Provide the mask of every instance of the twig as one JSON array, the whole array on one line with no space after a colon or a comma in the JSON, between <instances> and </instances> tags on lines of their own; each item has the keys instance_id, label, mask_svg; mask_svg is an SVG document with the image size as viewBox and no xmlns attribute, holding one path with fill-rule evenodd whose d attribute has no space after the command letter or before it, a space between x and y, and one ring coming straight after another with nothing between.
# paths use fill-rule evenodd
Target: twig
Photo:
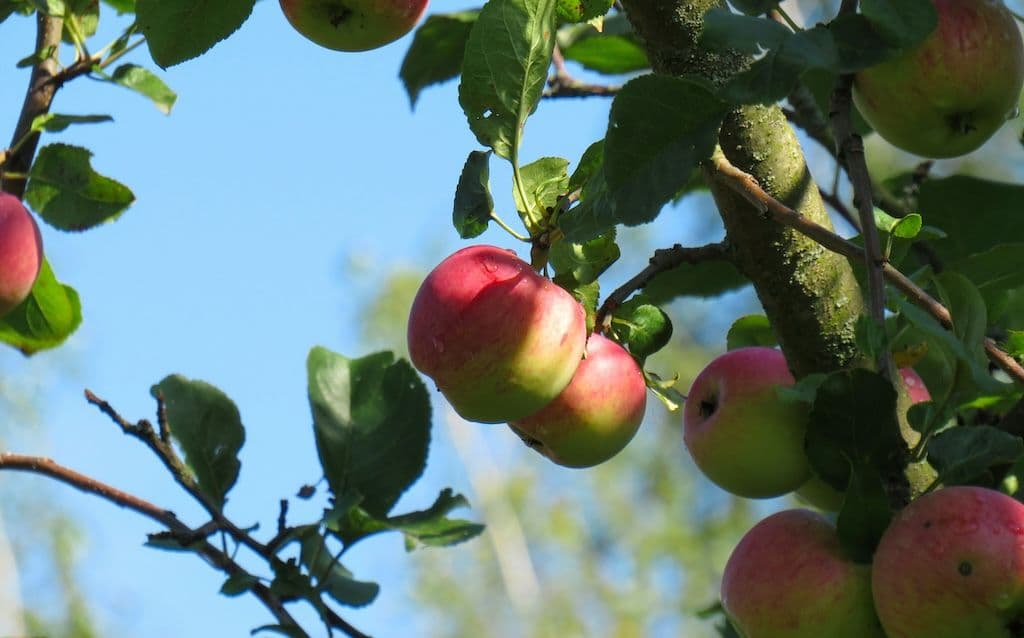
<instances>
[{"instance_id":1,"label":"twig","mask_svg":"<svg viewBox=\"0 0 1024 638\"><path fill-rule=\"evenodd\" d=\"M575 78L568 72L563 55L556 45L552 54L552 61L556 71L547 79L547 87L543 93L543 98L592 97L612 97L622 88L617 85L601 85L584 82Z\"/></svg>"},{"instance_id":2,"label":"twig","mask_svg":"<svg viewBox=\"0 0 1024 638\"><path fill-rule=\"evenodd\" d=\"M830 250L851 259L863 259L864 253L862 248L798 213L764 191L753 177L735 167L720 153L716 153L711 162L716 178L742 196L766 216L803 234ZM948 310L919 286L890 264L884 261L880 269L885 279L902 292L914 303L928 312L947 329L952 328L952 317ZM1018 383L1024 387L1024 367L1006 353L991 338L985 338L984 347L988 358Z\"/></svg>"},{"instance_id":3,"label":"twig","mask_svg":"<svg viewBox=\"0 0 1024 638\"><path fill-rule=\"evenodd\" d=\"M654 277L661 273L686 263L694 264L707 261L730 261L728 249L726 243L719 242L697 247L684 247L678 244L670 248L656 250L649 261L649 265L609 295L597 313L595 325L600 330L609 314L619 306L633 293L649 284Z\"/></svg>"}]
</instances>

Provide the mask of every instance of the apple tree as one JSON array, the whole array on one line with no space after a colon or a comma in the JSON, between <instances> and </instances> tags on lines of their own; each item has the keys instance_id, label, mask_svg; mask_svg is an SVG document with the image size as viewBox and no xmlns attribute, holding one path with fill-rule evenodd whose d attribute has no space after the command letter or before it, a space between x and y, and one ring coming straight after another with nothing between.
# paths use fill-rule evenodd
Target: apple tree
<instances>
[{"instance_id":1,"label":"apple tree","mask_svg":"<svg viewBox=\"0 0 1024 638\"><path fill-rule=\"evenodd\" d=\"M236 405L214 385L173 373L152 386L156 418L132 422L103 398L87 391L86 400L150 450L211 518L206 524L187 524L174 513L45 458L0 454L0 469L38 472L144 515L162 527L149 544L197 555L225 574L223 594L254 594L275 619L257 629L308 636L289 611L296 602L310 605L329 629L362 636L335 608L372 602L378 587L349 573L340 560L353 544L378 532L397 531L412 545L453 545L481 533L481 525L448 515L467 500L447 489L419 512L394 513L396 500L423 472L431 424L428 392L413 363L467 419L508 424L527 444L565 466L595 465L627 447L643 413L643 386L683 420L687 448L720 486L751 498L795 492L833 515L782 513L751 528L729 560L721 590L722 632L756 636L807 635L959 635L935 597L956 590L957 614L990 636L1020 636L1024 550L1014 541L1024 528L1018 477L1024 465L1024 279L1024 226L1010 222L1024 194L1021 184L946 172L930 160L974 152L1018 113L1024 67L1019 18L998 0L844 0L797 13L789 2L749 0L489 0L476 10L427 16L416 31L400 73L412 103L433 84L458 78L460 106L480 148L469 149L462 175L454 176L454 231L468 241L497 224L521 256L490 246L468 246L440 264L422 283L409 318L409 363L385 351L351 358L314 346L308 357L309 403L327 493L321 518L297 524L281 502L274 535L262 539L232 521L224 512L245 434ZM60 86L84 76L131 88L170 110L175 96L147 63L125 62L144 47L160 68L191 61L242 26L256 1L120 0L4 0L0 19L35 19L38 32L22 113L1 159L2 203L0 253L0 339L27 354L59 345L81 322L80 299L39 254L40 238L20 199L50 228L79 231L116 219L135 199L128 187L91 169L89 150L55 142L40 148L40 135L109 119L107 115L61 114L53 109ZM687 389L648 363L672 338L666 303L691 296L709 297L750 285L764 312L739 318L720 340L733 353ZM390 42L414 26L424 1L281 0L287 19L310 40L336 50L364 50ZM640 272L611 288L605 273L623 254L616 229L643 225L697 193L710 194L722 219L724 238L698 247L666 240ZM606 134L579 157L523 157L531 116L550 98L610 99ZM877 141L922 157L912 170L885 175L864 145L873 125ZM508 163L514 211L497 210L489 176L492 162ZM125 20L123 34L107 45L91 45L101 10ZM930 563L888 548L932 548ZM812 172L809 149L825 158ZM853 232L838 234L833 218Z\"/></svg>"}]
</instances>

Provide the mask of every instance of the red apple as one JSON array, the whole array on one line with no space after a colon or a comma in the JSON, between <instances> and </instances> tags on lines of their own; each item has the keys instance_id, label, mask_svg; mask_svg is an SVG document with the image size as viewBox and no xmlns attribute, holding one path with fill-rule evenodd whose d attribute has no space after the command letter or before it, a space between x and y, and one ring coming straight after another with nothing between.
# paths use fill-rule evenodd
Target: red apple
<instances>
[{"instance_id":1,"label":"red apple","mask_svg":"<svg viewBox=\"0 0 1024 638\"><path fill-rule=\"evenodd\" d=\"M844 553L834 526L822 515L806 510L787 510L767 517L746 533L729 558L724 571L721 587L722 604L732 624L744 638L885 638L872 604L870 566L853 563Z\"/></svg>"},{"instance_id":2,"label":"red apple","mask_svg":"<svg viewBox=\"0 0 1024 638\"><path fill-rule=\"evenodd\" d=\"M933 0L938 16L938 26L921 46L894 59L862 71L855 76L854 101L866 120L886 140L895 146L918 155L935 158L953 157L973 151L987 141L1017 109L1024 78L1024 45L1014 17L1000 0Z\"/></svg>"},{"instance_id":3,"label":"red apple","mask_svg":"<svg viewBox=\"0 0 1024 638\"><path fill-rule=\"evenodd\" d=\"M822 510L836 512L841 509L844 499L844 492L835 489L816 476L812 476L808 481L795 492L798 499ZM931 401L931 395L920 376L911 368L905 367L899 369L900 376L911 405Z\"/></svg>"},{"instance_id":4,"label":"red apple","mask_svg":"<svg viewBox=\"0 0 1024 638\"><path fill-rule=\"evenodd\" d=\"M412 30L427 6L429 0L280 0L280 4L285 15L294 28L305 37L326 48L343 51L363 51L378 48L399 38Z\"/></svg>"},{"instance_id":5,"label":"red apple","mask_svg":"<svg viewBox=\"0 0 1024 638\"><path fill-rule=\"evenodd\" d=\"M810 477L810 467L803 448L809 410L805 404L783 402L775 388L794 384L794 380L781 351L765 347L749 347L730 351L713 360L695 379L690 389L684 409L684 441L697 465L708 478L727 491L750 498L764 498L778 496L796 489Z\"/></svg>"},{"instance_id":6,"label":"red apple","mask_svg":"<svg viewBox=\"0 0 1024 638\"><path fill-rule=\"evenodd\" d=\"M1024 504L1000 492L980 487L948 487L925 495L914 501L900 512L883 535L874 557L872 582L875 604L883 626L890 638L1006 638L1021 635L1024 625Z\"/></svg>"},{"instance_id":7,"label":"red apple","mask_svg":"<svg viewBox=\"0 0 1024 638\"><path fill-rule=\"evenodd\" d=\"M17 197L0 191L0 316L4 315L17 306L28 296L39 273L43 255L41 235L34 219Z\"/></svg>"},{"instance_id":8,"label":"red apple","mask_svg":"<svg viewBox=\"0 0 1024 638\"><path fill-rule=\"evenodd\" d=\"M462 249L445 259L425 279L414 300L408 324L408 345L413 364L431 379L461 416L472 421L497 423L521 419L550 403L569 383L581 361L586 340L585 311L568 292L538 274L512 252L483 244Z\"/></svg>"},{"instance_id":9,"label":"red apple","mask_svg":"<svg viewBox=\"0 0 1024 638\"><path fill-rule=\"evenodd\" d=\"M539 411L525 418L511 422L510 426L530 445L559 465L570 467L590 467L610 459L627 445L640 426L646 408L646 386L642 371L630 354L618 344L595 332L588 340L586 354L569 385L550 403Z\"/></svg>"}]
</instances>

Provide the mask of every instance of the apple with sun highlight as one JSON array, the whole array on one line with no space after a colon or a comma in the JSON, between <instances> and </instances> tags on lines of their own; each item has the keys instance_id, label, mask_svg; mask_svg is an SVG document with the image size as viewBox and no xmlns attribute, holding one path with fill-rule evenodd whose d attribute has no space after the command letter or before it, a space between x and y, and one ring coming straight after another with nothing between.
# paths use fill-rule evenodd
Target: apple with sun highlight
<instances>
[{"instance_id":1,"label":"apple with sun highlight","mask_svg":"<svg viewBox=\"0 0 1024 638\"><path fill-rule=\"evenodd\" d=\"M461 249L444 260L428 275L415 296L408 323L408 347L413 365L432 379L459 415L468 420L489 423L509 422L526 417L553 401L569 384L581 362L587 337L583 307L566 291L540 275L512 252L484 244Z\"/></svg>"},{"instance_id":2,"label":"apple with sun highlight","mask_svg":"<svg viewBox=\"0 0 1024 638\"><path fill-rule=\"evenodd\" d=\"M586 354L569 385L553 401L536 413L510 423L510 427L529 445L559 465L578 468L597 465L615 456L630 442L642 422L646 405L646 386L642 371L631 355L617 343L595 332L588 340Z\"/></svg>"},{"instance_id":3,"label":"apple with sun highlight","mask_svg":"<svg viewBox=\"0 0 1024 638\"><path fill-rule=\"evenodd\" d=\"M0 317L4 316L28 297L40 271L43 255L42 241L39 229L34 219L18 198L10 194L0 191Z\"/></svg>"},{"instance_id":4,"label":"apple with sun highlight","mask_svg":"<svg viewBox=\"0 0 1024 638\"><path fill-rule=\"evenodd\" d=\"M427 7L428 0L280 0L281 7L287 19L298 32L310 40L326 48L342 51L364 51L377 48L396 40L411 31Z\"/></svg>"}]
</instances>

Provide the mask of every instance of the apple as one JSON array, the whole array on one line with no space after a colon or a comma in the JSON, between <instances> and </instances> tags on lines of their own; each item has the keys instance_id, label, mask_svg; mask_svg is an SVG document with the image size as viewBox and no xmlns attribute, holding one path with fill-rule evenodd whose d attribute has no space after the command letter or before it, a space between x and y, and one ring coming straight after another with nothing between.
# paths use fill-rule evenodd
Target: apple
<instances>
[{"instance_id":1,"label":"apple","mask_svg":"<svg viewBox=\"0 0 1024 638\"><path fill-rule=\"evenodd\" d=\"M482 244L461 249L441 262L426 278L415 296L408 324L408 346L413 365L432 379L453 407L466 420L496 423L518 420L543 408L566 388L580 364L586 341L585 311L569 293L534 271L511 251Z\"/></svg>"},{"instance_id":2,"label":"apple","mask_svg":"<svg viewBox=\"0 0 1024 638\"><path fill-rule=\"evenodd\" d=\"M1014 17L1000 0L933 0L938 16L938 27L918 48L856 74L853 95L856 105L869 124L886 140L897 147L924 157L945 158L962 155L981 147L1016 111L1024 79L1024 45Z\"/></svg>"},{"instance_id":3,"label":"apple","mask_svg":"<svg viewBox=\"0 0 1024 638\"><path fill-rule=\"evenodd\" d=\"M1000 492L984 487L946 487L927 494L912 502L898 514L883 535L874 556L872 582L875 604L882 624L890 638L1008 638L1021 635L1024 628L1024 504Z\"/></svg>"},{"instance_id":4,"label":"apple","mask_svg":"<svg viewBox=\"0 0 1024 638\"><path fill-rule=\"evenodd\" d=\"M42 241L39 229L34 219L18 198L10 194L0 191L0 316L5 315L27 298L39 274L43 256Z\"/></svg>"},{"instance_id":5,"label":"apple","mask_svg":"<svg viewBox=\"0 0 1024 638\"><path fill-rule=\"evenodd\" d=\"M412 30L427 6L429 0L280 0L281 7L288 20L297 31L310 40L326 48L342 51L363 51L378 48L399 38Z\"/></svg>"},{"instance_id":6,"label":"apple","mask_svg":"<svg viewBox=\"0 0 1024 638\"><path fill-rule=\"evenodd\" d=\"M595 466L613 457L630 442L643 420L646 404L646 386L642 371L631 355L617 343L595 332L588 338L586 353L570 383L554 400L538 412L510 423L510 427L532 447L559 465L577 468Z\"/></svg>"},{"instance_id":7,"label":"apple","mask_svg":"<svg viewBox=\"0 0 1024 638\"><path fill-rule=\"evenodd\" d=\"M885 638L872 602L870 566L854 563L844 553L834 525L822 515L808 510L796 509L779 512L764 519L748 531L729 557L722 577L721 596L723 608L735 628L745 638Z\"/></svg>"},{"instance_id":8,"label":"apple","mask_svg":"<svg viewBox=\"0 0 1024 638\"><path fill-rule=\"evenodd\" d=\"M810 505L826 511L838 512L842 507L844 499L844 492L835 489L816 476L812 476L808 481L795 492L798 499ZM908 398L911 405L931 401L931 395L922 379L915 370L909 367L899 368L899 373Z\"/></svg>"},{"instance_id":9,"label":"apple","mask_svg":"<svg viewBox=\"0 0 1024 638\"><path fill-rule=\"evenodd\" d=\"M701 371L691 386L684 409L684 441L696 464L710 480L731 493L751 498L769 498L797 490L810 476L810 467L803 448L809 411L806 404L783 402L775 388L795 383L783 354L778 350L766 347L748 347L730 351L716 358Z\"/></svg>"}]
</instances>

